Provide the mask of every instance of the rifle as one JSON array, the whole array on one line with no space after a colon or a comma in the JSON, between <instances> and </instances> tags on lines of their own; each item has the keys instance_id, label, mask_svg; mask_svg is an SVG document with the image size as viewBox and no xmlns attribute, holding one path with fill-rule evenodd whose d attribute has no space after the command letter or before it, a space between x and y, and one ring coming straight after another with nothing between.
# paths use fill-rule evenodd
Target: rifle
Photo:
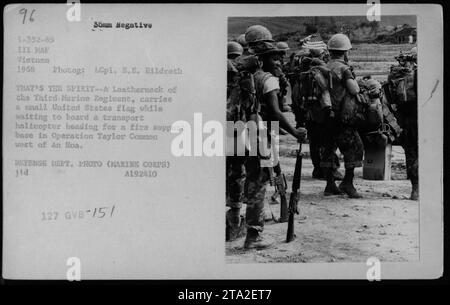
<instances>
[{"instance_id":1,"label":"rifle","mask_svg":"<svg viewBox=\"0 0 450 305\"><path fill-rule=\"evenodd\" d=\"M300 143L299 148L297 152L296 161L293 180L292 185L292 191L290 197L289 203L289 207L288 226L287 233L286 242L290 242L295 238L294 229L294 218L295 214L299 214L298 207L299 196L299 192L301 180L302 160L303 156L302 149L302 143Z\"/></svg>"},{"instance_id":2,"label":"rifle","mask_svg":"<svg viewBox=\"0 0 450 305\"><path fill-rule=\"evenodd\" d=\"M287 184L285 176L281 171L280 163L273 167L269 167L270 179L270 185L275 187L275 193L271 197L272 201L276 201L276 198L279 194L280 198L280 217L278 222L288 222L288 207L286 195ZM274 171L275 173L277 175L274 175Z\"/></svg>"}]
</instances>

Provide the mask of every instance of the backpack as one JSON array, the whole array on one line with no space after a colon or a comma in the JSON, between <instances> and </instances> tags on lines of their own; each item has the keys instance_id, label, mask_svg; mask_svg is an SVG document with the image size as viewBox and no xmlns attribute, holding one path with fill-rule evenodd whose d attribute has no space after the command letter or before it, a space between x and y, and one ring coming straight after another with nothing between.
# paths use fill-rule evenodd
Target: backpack
<instances>
[{"instance_id":1,"label":"backpack","mask_svg":"<svg viewBox=\"0 0 450 305\"><path fill-rule=\"evenodd\" d=\"M235 123L239 122L246 123L251 117L257 107L255 85L253 75L251 71L251 65L245 65L249 61L241 59L241 61L229 61L228 65L227 88L227 95L226 112L227 121ZM240 130L240 123L233 125L233 129L229 129L227 124L227 135L226 156L237 156L248 151L245 141L245 129ZM241 147L245 147L243 152L240 149Z\"/></svg>"},{"instance_id":2,"label":"backpack","mask_svg":"<svg viewBox=\"0 0 450 305\"><path fill-rule=\"evenodd\" d=\"M344 124L357 126L362 132L371 132L375 130L379 130L382 126L383 122L383 116L382 93L381 86L377 81L373 80L369 77L358 81L360 92L355 96L347 94L344 99L341 110L341 118Z\"/></svg>"},{"instance_id":3,"label":"backpack","mask_svg":"<svg viewBox=\"0 0 450 305\"><path fill-rule=\"evenodd\" d=\"M299 100L299 104L303 106L303 108L307 109L307 120L311 120L318 123L323 123L324 119L324 114L322 108L331 107L331 99L329 91L330 77L330 70L320 62L310 58L305 58L302 63L305 70L299 73L298 80L298 85L296 94ZM305 61L311 61L308 70L305 66Z\"/></svg>"},{"instance_id":4,"label":"backpack","mask_svg":"<svg viewBox=\"0 0 450 305\"><path fill-rule=\"evenodd\" d=\"M330 90L333 108L338 112L340 122L344 124L344 125L353 126L360 128L366 123L366 111L369 105L369 101L365 95L361 92L356 95L350 94L344 81L344 73L350 72L353 73L351 68L348 64L341 60L330 60L327 65L331 71L330 80Z\"/></svg>"},{"instance_id":5,"label":"backpack","mask_svg":"<svg viewBox=\"0 0 450 305\"><path fill-rule=\"evenodd\" d=\"M235 122L240 121L246 122L250 114L254 112L257 105L255 95L256 94L254 81L252 71L253 59L247 58L243 58L231 63L234 69L232 75L228 77L227 90L227 121L231 121Z\"/></svg>"},{"instance_id":6,"label":"backpack","mask_svg":"<svg viewBox=\"0 0 450 305\"><path fill-rule=\"evenodd\" d=\"M390 103L400 105L410 101L415 101L417 98L417 70L397 65L391 66L391 67L391 68L387 84L385 87L385 92L387 92L387 96Z\"/></svg>"},{"instance_id":7,"label":"backpack","mask_svg":"<svg viewBox=\"0 0 450 305\"><path fill-rule=\"evenodd\" d=\"M364 99L364 107L362 107L362 113L364 120L361 125L362 130L371 131L378 130L381 126L383 122L383 116L382 93L382 88L381 84L377 81L368 76L357 82L360 89L360 93Z\"/></svg>"},{"instance_id":8,"label":"backpack","mask_svg":"<svg viewBox=\"0 0 450 305\"><path fill-rule=\"evenodd\" d=\"M367 113L367 109L369 106L369 102L364 94L360 93L356 95L346 94L341 104L340 117L342 123L349 126L355 126L359 128L364 129L368 128L366 125L367 122L366 117Z\"/></svg>"},{"instance_id":9,"label":"backpack","mask_svg":"<svg viewBox=\"0 0 450 305\"><path fill-rule=\"evenodd\" d=\"M388 143L393 143L401 134L402 130L398 124L396 119L386 103L382 101L381 104L383 120L381 124L378 129L373 131L369 131L365 130L365 140L369 143L372 141L378 138L373 136L377 135L382 135L386 139Z\"/></svg>"},{"instance_id":10,"label":"backpack","mask_svg":"<svg viewBox=\"0 0 450 305\"><path fill-rule=\"evenodd\" d=\"M372 134L377 133L384 134L391 143L401 134L401 129L390 109L383 91L383 86L376 87L376 88L368 86L368 82L364 81L359 82L360 90L360 97L364 97L365 101L362 105L361 110L364 120L360 122L359 130L367 134Z\"/></svg>"}]
</instances>

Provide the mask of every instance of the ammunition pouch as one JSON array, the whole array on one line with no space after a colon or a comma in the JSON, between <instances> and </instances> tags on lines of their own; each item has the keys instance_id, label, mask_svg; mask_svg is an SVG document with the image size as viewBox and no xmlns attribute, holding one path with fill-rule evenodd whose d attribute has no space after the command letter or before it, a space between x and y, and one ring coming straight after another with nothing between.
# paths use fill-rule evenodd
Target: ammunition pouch
<instances>
[{"instance_id":1,"label":"ammunition pouch","mask_svg":"<svg viewBox=\"0 0 450 305\"><path fill-rule=\"evenodd\" d=\"M342 102L340 112L340 118L341 122L345 125L358 127L364 124L366 107L369 106L364 95L360 94L354 95L346 94Z\"/></svg>"}]
</instances>

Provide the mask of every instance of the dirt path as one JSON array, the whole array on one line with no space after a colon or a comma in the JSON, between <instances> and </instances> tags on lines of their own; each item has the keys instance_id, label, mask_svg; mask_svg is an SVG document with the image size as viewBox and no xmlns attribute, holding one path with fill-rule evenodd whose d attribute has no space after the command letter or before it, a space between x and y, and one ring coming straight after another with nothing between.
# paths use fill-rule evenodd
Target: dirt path
<instances>
[{"instance_id":1,"label":"dirt path","mask_svg":"<svg viewBox=\"0 0 450 305\"><path fill-rule=\"evenodd\" d=\"M265 250L243 250L244 237L226 244L226 261L230 263L277 262L364 262L373 255L383 261L414 261L419 259L419 248L418 201L407 200L410 192L410 183L406 178L403 149L397 146L393 148L391 181L370 181L362 179L362 169L357 169L355 183L358 190L365 198L359 199L348 199L345 195L323 197L324 181L311 178L313 166L309 157L309 146L304 144L303 149L306 156L303 161L300 208L300 215L296 215L295 228L296 239L290 243L285 243L287 223L277 223L272 220L270 210L279 218L279 204L268 204L274 188L270 187L266 197L266 215L267 220L264 233L275 239L275 246ZM295 151L297 145L291 136L280 136L281 165L288 181L288 192L290 192L295 162Z\"/></svg>"}]
</instances>

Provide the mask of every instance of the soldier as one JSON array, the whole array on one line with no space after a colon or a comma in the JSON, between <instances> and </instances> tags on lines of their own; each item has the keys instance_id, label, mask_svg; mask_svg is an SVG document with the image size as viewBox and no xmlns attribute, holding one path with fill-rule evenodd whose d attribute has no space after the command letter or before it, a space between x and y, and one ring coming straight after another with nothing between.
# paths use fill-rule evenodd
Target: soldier
<instances>
[{"instance_id":1,"label":"soldier","mask_svg":"<svg viewBox=\"0 0 450 305\"><path fill-rule=\"evenodd\" d=\"M316 179L324 179L325 177L324 170L320 167L324 146L324 131L325 131L323 118L324 112L320 107L319 101L314 102L308 102L301 106L304 110L306 114L304 115L305 125L308 132L310 155L314 168L311 176ZM308 50L308 54L305 55L300 63L300 72L307 72L311 67L321 65L326 65L329 56L326 45L322 40L319 35L314 34L307 37L302 44L302 50ZM333 172L335 180L342 180L342 176L337 169L341 166L340 165L338 157L335 153L334 158L336 166ZM310 86L310 78L304 78L302 82L308 82L300 84L302 88Z\"/></svg>"},{"instance_id":2,"label":"soldier","mask_svg":"<svg viewBox=\"0 0 450 305\"><path fill-rule=\"evenodd\" d=\"M233 60L242 55L243 53L243 47L238 43L233 41L229 41L227 45L227 55L228 59Z\"/></svg>"},{"instance_id":3,"label":"soldier","mask_svg":"<svg viewBox=\"0 0 450 305\"><path fill-rule=\"evenodd\" d=\"M396 108L395 115L399 124L402 129L402 132L399 140L405 152L407 172L407 178L411 181L412 187L410 198L412 200L419 200L418 171L418 119L417 82L417 48L413 47L409 53L402 53L396 58L399 62L399 67L394 66L388 78L388 82L395 83L399 86L397 90L391 90L391 102L396 104ZM399 91L403 92L402 96L395 96Z\"/></svg>"},{"instance_id":4,"label":"soldier","mask_svg":"<svg viewBox=\"0 0 450 305\"><path fill-rule=\"evenodd\" d=\"M226 241L233 241L242 235L244 230L244 221L241 215L241 210L243 202L243 186L245 178L245 170L244 168L245 156L234 155L226 156L226 205L230 208L226 214ZM227 55L228 59L227 64L227 120L235 122L245 119L245 107L241 107L242 105L239 81L239 73L235 65L235 61L243 52L243 48L239 43L231 41L227 45Z\"/></svg>"},{"instance_id":5,"label":"soldier","mask_svg":"<svg viewBox=\"0 0 450 305\"><path fill-rule=\"evenodd\" d=\"M362 198L353 185L354 173L354 168L362 166L363 152L363 144L356 127L343 121L340 114L345 100L349 98L354 98L359 92L359 87L347 61L347 56L348 52L351 48L351 43L348 37L343 34L334 34L328 42L328 49L330 53L330 59L326 66L331 70L331 84L329 89L331 98L332 105L327 112L324 155L321 164L325 171L327 182L324 195L335 195L345 193L351 198ZM336 168L335 156L335 142L344 156L345 171L345 175L338 189L335 183L335 178L332 171Z\"/></svg>"},{"instance_id":6,"label":"soldier","mask_svg":"<svg viewBox=\"0 0 450 305\"><path fill-rule=\"evenodd\" d=\"M306 119L306 112L299 93L300 86L298 74L302 72L302 60L307 56L309 56L309 50L307 49L301 48L299 52L291 54L289 65L288 80L289 78L290 87L292 88L291 97L292 102L291 106L293 114L294 114L296 123L296 127L305 127Z\"/></svg>"},{"instance_id":7,"label":"soldier","mask_svg":"<svg viewBox=\"0 0 450 305\"><path fill-rule=\"evenodd\" d=\"M274 121L279 121L281 127L294 136L299 139L303 139L306 135L306 130L302 128L296 129L290 125L279 108L278 97L278 93L280 89L278 78L274 76L276 68L280 63L279 62L282 51L277 49L273 42L271 33L264 26L256 25L248 28L245 35L245 39L249 44L249 51L257 57L261 67L254 74L257 101L259 105L255 112L250 115L249 119L257 120L261 119L267 122ZM269 178L269 171L267 167L263 167L261 163L261 156L248 156L245 166L246 170L245 193L247 200L246 216L247 232L244 248L248 249L253 248L264 248L270 246L273 242L262 234L264 226L264 201L266 189Z\"/></svg>"},{"instance_id":8,"label":"soldier","mask_svg":"<svg viewBox=\"0 0 450 305\"><path fill-rule=\"evenodd\" d=\"M284 59L287 54L287 52L290 48L286 42L277 42L276 47L281 51L280 55L281 53L280 65L276 67L275 73L274 75L279 78L280 89L278 99L279 97L279 107L282 112L287 112L291 110L289 106L287 105L286 100L286 96L288 91L289 83L289 82L285 74L285 66Z\"/></svg>"}]
</instances>

